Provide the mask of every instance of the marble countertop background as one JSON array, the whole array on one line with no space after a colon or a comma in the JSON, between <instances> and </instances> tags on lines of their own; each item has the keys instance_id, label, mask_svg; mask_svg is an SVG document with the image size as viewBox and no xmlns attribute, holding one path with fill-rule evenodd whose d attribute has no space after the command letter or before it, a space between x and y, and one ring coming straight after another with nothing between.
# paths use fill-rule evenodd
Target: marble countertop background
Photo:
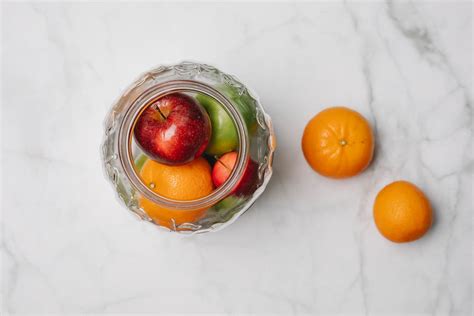
<instances>
[{"instance_id":1,"label":"marble countertop background","mask_svg":"<svg viewBox=\"0 0 474 316\"><path fill-rule=\"evenodd\" d=\"M372 314L472 314L472 179L473 173L472 2L387 2L249 3L2 3L2 129L1 250L2 307L4 313L135 313L142 312L167 313ZM102 170L99 149L103 134L103 119L115 99L138 74L160 64L176 63L184 59L208 63L236 76L255 90L273 119L279 144L274 163L274 175L267 189L251 210L229 227L217 233L186 237L163 232L135 219L119 203ZM313 173L304 160L299 143L305 123L322 108L343 104L359 111L368 118L376 130L376 157L370 168L360 176L344 181L329 180ZM409 244L393 244L380 236L371 218L374 196L383 186L397 179L411 180L424 190L434 205L435 224L423 239Z\"/></svg>"}]
</instances>

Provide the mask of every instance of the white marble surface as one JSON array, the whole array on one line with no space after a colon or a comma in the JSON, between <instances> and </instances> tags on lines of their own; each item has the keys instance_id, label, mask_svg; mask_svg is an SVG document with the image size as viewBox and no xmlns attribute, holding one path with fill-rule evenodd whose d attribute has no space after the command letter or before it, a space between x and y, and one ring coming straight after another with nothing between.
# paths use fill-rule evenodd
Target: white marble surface
<instances>
[{"instance_id":1,"label":"white marble surface","mask_svg":"<svg viewBox=\"0 0 474 316\"><path fill-rule=\"evenodd\" d=\"M433 2L310 3L222 4L130 3L2 4L2 193L1 212L2 305L4 313L48 313L109 312L323 314L472 314L472 116L472 3L466 2L437 3ZM250 211L222 232L186 238L157 230L152 226L136 220L120 205L103 174L99 154L105 114L116 97L140 73L161 63L173 63L184 59L207 62L237 76L256 91L274 120L279 146L275 159L275 174L267 190ZM300 149L300 138L305 124L316 112L330 105L347 105L361 112L373 123L377 136L376 158L370 168L358 177L343 181L328 180L312 172L305 162ZM377 191L390 181L404 178L418 184L432 200L436 218L432 230L421 240L407 244L394 244L382 238L373 224L371 207Z\"/></svg>"}]
</instances>

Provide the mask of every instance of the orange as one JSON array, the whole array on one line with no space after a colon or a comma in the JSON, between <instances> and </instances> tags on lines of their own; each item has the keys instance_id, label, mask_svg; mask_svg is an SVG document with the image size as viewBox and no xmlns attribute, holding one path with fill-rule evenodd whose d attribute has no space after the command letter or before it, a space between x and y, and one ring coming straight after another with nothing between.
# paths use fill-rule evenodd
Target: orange
<instances>
[{"instance_id":1,"label":"orange","mask_svg":"<svg viewBox=\"0 0 474 316\"><path fill-rule=\"evenodd\" d=\"M305 157L310 166L317 172L324 176L334 178L347 178L358 174L364 170L372 160L374 148L374 138L372 130L366 119L356 111L343 107L332 107L324 110L319 113L309 121L304 131L302 139L302 149Z\"/></svg>"},{"instance_id":2,"label":"orange","mask_svg":"<svg viewBox=\"0 0 474 316\"><path fill-rule=\"evenodd\" d=\"M412 183L405 181L396 181L384 187L378 194L375 200L373 210L375 223L378 229L383 236L392 241L397 243L413 241L423 236L431 226L432 222L432 211L430 203L422 191Z\"/></svg>"},{"instance_id":3,"label":"orange","mask_svg":"<svg viewBox=\"0 0 474 316\"><path fill-rule=\"evenodd\" d=\"M208 162L204 158L200 157L185 165L173 166L165 165L149 159L145 163L140 172L141 179L145 185L161 196L176 200L183 201L199 199L208 195L213 191L213 186L211 178L211 168ZM140 207L157 223L172 229L181 224L194 222L201 218L205 213L207 209L187 210L179 210L164 208L143 197L139 199Z\"/></svg>"}]
</instances>

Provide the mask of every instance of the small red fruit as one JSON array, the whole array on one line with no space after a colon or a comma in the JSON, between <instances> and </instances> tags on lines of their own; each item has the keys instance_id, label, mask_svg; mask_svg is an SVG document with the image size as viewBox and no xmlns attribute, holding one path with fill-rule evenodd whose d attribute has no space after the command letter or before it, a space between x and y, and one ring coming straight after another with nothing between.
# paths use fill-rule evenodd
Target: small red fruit
<instances>
[{"instance_id":1,"label":"small red fruit","mask_svg":"<svg viewBox=\"0 0 474 316\"><path fill-rule=\"evenodd\" d=\"M212 172L212 179L214 184L216 188L224 184L229 177L236 163L237 157L238 156L237 152L229 152L220 157L214 165ZM230 194L241 195L250 195L255 191L257 183L258 177L258 164L249 158L245 170L240 180Z\"/></svg>"},{"instance_id":2,"label":"small red fruit","mask_svg":"<svg viewBox=\"0 0 474 316\"><path fill-rule=\"evenodd\" d=\"M178 93L174 93L166 96L159 99L148 107L139 117L135 126L134 131L135 138L139 146L150 158L164 164L173 165L178 165L187 163L200 156L204 151L208 144L210 138L211 130L210 120L205 110L190 97L184 94Z\"/></svg>"}]
</instances>

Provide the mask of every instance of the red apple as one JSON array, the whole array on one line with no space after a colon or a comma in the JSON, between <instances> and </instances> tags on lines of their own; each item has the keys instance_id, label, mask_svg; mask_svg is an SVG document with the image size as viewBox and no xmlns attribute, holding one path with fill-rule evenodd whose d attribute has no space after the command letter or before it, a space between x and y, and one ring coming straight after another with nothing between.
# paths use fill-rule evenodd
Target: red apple
<instances>
[{"instance_id":1,"label":"red apple","mask_svg":"<svg viewBox=\"0 0 474 316\"><path fill-rule=\"evenodd\" d=\"M225 154L217 160L213 168L212 173L212 179L214 184L216 188L222 185L229 177L236 163L237 157L238 156L237 152L230 152ZM230 194L240 195L250 195L256 188L258 177L258 164L249 158L245 170L240 180Z\"/></svg>"},{"instance_id":2,"label":"red apple","mask_svg":"<svg viewBox=\"0 0 474 316\"><path fill-rule=\"evenodd\" d=\"M201 155L207 146L210 138L211 130L210 120L206 111L190 97L184 94L178 93L174 93L166 96L159 99L148 107L139 117L134 128L134 136L139 146L150 158L164 164L173 165L184 164L191 161Z\"/></svg>"}]
</instances>

